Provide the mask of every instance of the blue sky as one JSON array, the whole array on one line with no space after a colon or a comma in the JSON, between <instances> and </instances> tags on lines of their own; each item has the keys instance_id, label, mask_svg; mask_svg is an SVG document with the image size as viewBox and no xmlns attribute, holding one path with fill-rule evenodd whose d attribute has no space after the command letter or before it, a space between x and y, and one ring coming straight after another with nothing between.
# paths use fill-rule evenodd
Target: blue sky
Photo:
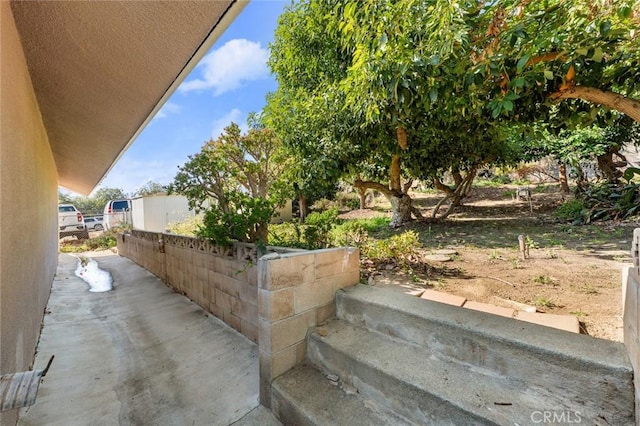
<instances>
[{"instance_id":1,"label":"blue sky","mask_svg":"<svg viewBox=\"0 0 640 426\"><path fill-rule=\"evenodd\" d=\"M267 67L268 45L272 41L278 18L288 1L252 0L181 85L120 159L98 187L120 188L130 195L147 182L152 181L169 184L177 172L177 167L185 163L188 156L199 152L204 142L219 135L224 127L234 121L246 129L247 113L260 111L265 103L265 95L276 88L276 84Z\"/></svg>"}]
</instances>

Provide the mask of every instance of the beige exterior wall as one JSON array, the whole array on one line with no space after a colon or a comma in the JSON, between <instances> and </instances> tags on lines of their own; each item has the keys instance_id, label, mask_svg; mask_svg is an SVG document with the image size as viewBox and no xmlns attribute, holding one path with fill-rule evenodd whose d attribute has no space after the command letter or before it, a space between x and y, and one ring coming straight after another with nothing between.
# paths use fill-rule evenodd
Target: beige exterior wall
<instances>
[{"instance_id":1,"label":"beige exterior wall","mask_svg":"<svg viewBox=\"0 0 640 426\"><path fill-rule=\"evenodd\" d=\"M0 239L0 373L4 374L28 370L33 361L45 307L48 299L57 263L58 240L57 219L57 172L30 78L9 2L1 1L0 6ZM13 424L17 416L16 410L0 413L0 424Z\"/></svg>"},{"instance_id":2,"label":"beige exterior wall","mask_svg":"<svg viewBox=\"0 0 640 426\"><path fill-rule=\"evenodd\" d=\"M640 228L636 228L633 235L632 254L634 267L622 267L622 293L623 323L624 343L627 349L634 372L635 378L640 377L640 302ZM635 387L636 419L640 419L640 388L637 378L634 382Z\"/></svg>"}]
</instances>

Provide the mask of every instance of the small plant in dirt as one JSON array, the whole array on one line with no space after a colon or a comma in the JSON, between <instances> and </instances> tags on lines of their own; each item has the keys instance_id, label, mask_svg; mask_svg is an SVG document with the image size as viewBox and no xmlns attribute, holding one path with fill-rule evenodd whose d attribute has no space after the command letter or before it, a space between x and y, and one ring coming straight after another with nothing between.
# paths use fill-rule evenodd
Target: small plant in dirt
<instances>
[{"instance_id":1,"label":"small plant in dirt","mask_svg":"<svg viewBox=\"0 0 640 426\"><path fill-rule=\"evenodd\" d=\"M534 299L533 303L536 307L541 308L552 308L556 307L556 304L555 304L550 300L544 297L540 296L539 296Z\"/></svg>"},{"instance_id":2,"label":"small plant in dirt","mask_svg":"<svg viewBox=\"0 0 640 426\"><path fill-rule=\"evenodd\" d=\"M588 316L588 314L582 311L578 310L573 310L575 311L571 311L568 313L577 317L581 317Z\"/></svg>"},{"instance_id":3,"label":"small plant in dirt","mask_svg":"<svg viewBox=\"0 0 640 426\"><path fill-rule=\"evenodd\" d=\"M528 250L533 249L537 249L539 245L531 238L527 235L526 237L525 235L525 245Z\"/></svg>"},{"instance_id":4,"label":"small plant in dirt","mask_svg":"<svg viewBox=\"0 0 640 426\"><path fill-rule=\"evenodd\" d=\"M584 286L580 288L580 291L586 294L594 295L599 294L599 291L593 287L589 285L584 285Z\"/></svg>"},{"instance_id":5,"label":"small plant in dirt","mask_svg":"<svg viewBox=\"0 0 640 426\"><path fill-rule=\"evenodd\" d=\"M541 275L536 277L532 280L535 282L540 283L545 285L556 286L558 285L557 280L547 275Z\"/></svg>"}]
</instances>

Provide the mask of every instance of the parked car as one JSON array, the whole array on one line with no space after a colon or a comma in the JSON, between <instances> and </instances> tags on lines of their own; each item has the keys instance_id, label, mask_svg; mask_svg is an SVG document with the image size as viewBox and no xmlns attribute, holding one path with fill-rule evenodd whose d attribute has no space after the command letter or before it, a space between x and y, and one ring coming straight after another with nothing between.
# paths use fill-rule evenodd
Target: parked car
<instances>
[{"instance_id":1,"label":"parked car","mask_svg":"<svg viewBox=\"0 0 640 426\"><path fill-rule=\"evenodd\" d=\"M82 213L72 204L59 204L59 238L74 235L79 239L88 239L89 237L84 221Z\"/></svg>"},{"instance_id":2,"label":"parked car","mask_svg":"<svg viewBox=\"0 0 640 426\"><path fill-rule=\"evenodd\" d=\"M96 216L94 217L85 217L84 222L85 220L85 225L88 231L100 231L104 229L103 221L103 217L101 216Z\"/></svg>"},{"instance_id":3,"label":"parked car","mask_svg":"<svg viewBox=\"0 0 640 426\"><path fill-rule=\"evenodd\" d=\"M121 200L112 200L108 201L104 208L103 217L104 228L108 230L117 227L127 226L131 224L131 200L127 199Z\"/></svg>"}]
</instances>

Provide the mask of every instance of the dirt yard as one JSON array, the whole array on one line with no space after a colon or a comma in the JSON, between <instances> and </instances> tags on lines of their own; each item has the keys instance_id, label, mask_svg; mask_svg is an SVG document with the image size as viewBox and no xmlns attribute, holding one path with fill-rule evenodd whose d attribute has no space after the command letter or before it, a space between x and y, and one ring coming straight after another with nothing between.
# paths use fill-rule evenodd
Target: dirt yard
<instances>
[{"instance_id":1,"label":"dirt yard","mask_svg":"<svg viewBox=\"0 0 640 426\"><path fill-rule=\"evenodd\" d=\"M622 341L621 296L621 266L631 263L630 252L632 233L638 222L612 222L583 226L574 226L556 221L552 215L553 209L564 200L555 187L532 186L532 203L512 199L515 185L489 188L475 188L471 197L465 200L465 207L442 223L415 222L397 231L412 229L419 233L424 249L420 252L425 256L446 248L456 251L447 262L424 261L430 266L415 274L410 274L391 264L372 274L371 284L395 288L399 290L429 288L462 296L470 300L508 307L510 300L535 306L539 312L576 315L579 319L583 333L602 338ZM363 217L388 214L388 205L376 198L377 203L373 209L350 212L346 217ZM415 193L416 203L427 215L438 199L439 194ZM520 234L528 236L529 257L523 260L518 249L518 238Z\"/></svg>"}]
</instances>

